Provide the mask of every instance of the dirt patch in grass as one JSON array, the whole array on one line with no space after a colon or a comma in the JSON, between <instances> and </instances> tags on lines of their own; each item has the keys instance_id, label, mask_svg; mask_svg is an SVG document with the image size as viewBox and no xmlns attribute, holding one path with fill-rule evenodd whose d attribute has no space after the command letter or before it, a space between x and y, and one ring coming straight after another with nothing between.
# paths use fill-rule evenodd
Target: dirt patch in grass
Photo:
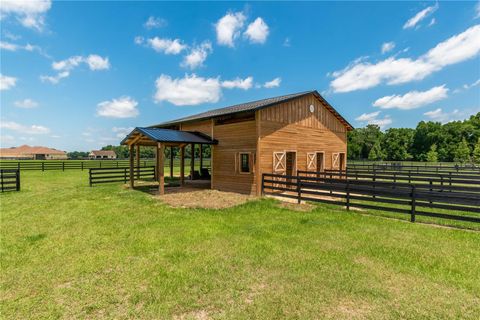
<instances>
[{"instance_id":1,"label":"dirt patch in grass","mask_svg":"<svg viewBox=\"0 0 480 320\"><path fill-rule=\"evenodd\" d=\"M299 203L283 202L283 201L278 204L278 207L287 209L295 211L305 212L309 212L312 211L315 207L315 205L307 203L303 203L297 204Z\"/></svg>"},{"instance_id":2,"label":"dirt patch in grass","mask_svg":"<svg viewBox=\"0 0 480 320\"><path fill-rule=\"evenodd\" d=\"M216 190L187 190L178 188L179 190L175 192L170 192L158 197L160 199L164 202L173 207L184 208L197 208L220 209L227 208L239 205L256 198L253 196L229 192L224 192Z\"/></svg>"}]
</instances>

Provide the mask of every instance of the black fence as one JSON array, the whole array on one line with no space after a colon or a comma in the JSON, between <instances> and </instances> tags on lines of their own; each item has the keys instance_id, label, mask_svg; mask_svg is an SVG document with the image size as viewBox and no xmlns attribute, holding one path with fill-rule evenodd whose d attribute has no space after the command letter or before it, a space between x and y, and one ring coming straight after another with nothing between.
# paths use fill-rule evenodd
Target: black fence
<instances>
[{"instance_id":1,"label":"black fence","mask_svg":"<svg viewBox=\"0 0 480 320\"><path fill-rule=\"evenodd\" d=\"M480 213L480 187L448 186L448 191L444 186L425 184L418 185L402 182L389 182L365 180L353 180L347 177L339 178L331 178L323 176L290 176L275 174L262 174L262 194L296 199L298 201L308 201L342 205L349 209L353 207L409 214L411 221L415 221L416 216L423 216L480 223L480 216L463 215L463 212L474 213Z\"/></svg>"},{"instance_id":2,"label":"black fence","mask_svg":"<svg viewBox=\"0 0 480 320\"><path fill-rule=\"evenodd\" d=\"M431 165L427 163L423 164L409 165L401 163L361 163L348 163L347 165L348 169L357 169L380 170L386 170L403 171L405 170L413 172L454 172L463 172L468 171L480 173L480 165L473 165L475 164L467 165L452 165Z\"/></svg>"},{"instance_id":3,"label":"black fence","mask_svg":"<svg viewBox=\"0 0 480 320\"><path fill-rule=\"evenodd\" d=\"M0 186L1 192L10 191L20 191L20 171L16 169L0 169Z\"/></svg>"},{"instance_id":4,"label":"black fence","mask_svg":"<svg viewBox=\"0 0 480 320\"><path fill-rule=\"evenodd\" d=\"M59 170L63 171L70 170L84 170L94 168L120 168L129 167L129 160L87 160L83 161L73 160L30 160L18 161L0 160L0 169L36 170L38 171ZM142 159L140 162L140 167L155 166L155 159ZM206 168L210 167L210 159L203 159L203 167ZM178 159L174 159L174 166L179 166L180 160ZM185 159L185 167L190 166L190 159ZM165 167L169 167L170 163L169 159L165 159ZM195 161L196 166L200 163L198 157ZM136 160L135 165L136 167Z\"/></svg>"},{"instance_id":5,"label":"black fence","mask_svg":"<svg viewBox=\"0 0 480 320\"><path fill-rule=\"evenodd\" d=\"M119 182L127 183L130 178L130 170L128 166L124 168L93 168L89 169L89 183L90 187L96 184ZM155 180L155 166L148 166L146 167L136 167L133 169L134 179L137 180Z\"/></svg>"}]
</instances>

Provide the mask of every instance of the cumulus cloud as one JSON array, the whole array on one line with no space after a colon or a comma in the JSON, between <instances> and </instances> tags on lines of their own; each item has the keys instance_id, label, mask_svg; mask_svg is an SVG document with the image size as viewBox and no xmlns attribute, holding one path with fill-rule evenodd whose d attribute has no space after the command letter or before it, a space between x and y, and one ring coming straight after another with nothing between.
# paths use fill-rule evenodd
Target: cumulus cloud
<instances>
[{"instance_id":1,"label":"cumulus cloud","mask_svg":"<svg viewBox=\"0 0 480 320\"><path fill-rule=\"evenodd\" d=\"M221 86L225 88L230 89L236 88L246 90L252 88L253 84L253 77L250 76L244 79L237 78L233 80L229 80L223 81L221 82Z\"/></svg>"},{"instance_id":2,"label":"cumulus cloud","mask_svg":"<svg viewBox=\"0 0 480 320\"><path fill-rule=\"evenodd\" d=\"M393 42L385 42L387 43L383 43L381 49L381 53L384 54L389 52L395 48L395 43Z\"/></svg>"},{"instance_id":3,"label":"cumulus cloud","mask_svg":"<svg viewBox=\"0 0 480 320\"><path fill-rule=\"evenodd\" d=\"M52 63L52 69L58 72L56 75L50 76L43 75L39 78L44 82L49 82L53 84L57 84L61 79L69 77L72 70L83 64L87 65L89 69L93 71L106 70L110 69L110 63L108 57L102 57L96 54L92 54L85 57L83 56L73 56L61 61L56 61Z\"/></svg>"},{"instance_id":4,"label":"cumulus cloud","mask_svg":"<svg viewBox=\"0 0 480 320\"><path fill-rule=\"evenodd\" d=\"M35 101L31 99L25 99L23 100L15 101L14 104L16 107L23 108L27 109L34 108L38 107L38 102Z\"/></svg>"},{"instance_id":5,"label":"cumulus cloud","mask_svg":"<svg viewBox=\"0 0 480 320\"><path fill-rule=\"evenodd\" d=\"M334 92L347 92L371 88L376 86L384 82L390 85L405 83L416 80L420 80L435 72L440 70L449 65L455 64L475 57L480 51L480 25L475 25L465 31L450 38L438 44L423 55L416 59L404 58L396 58L392 57L375 63L366 62L365 59L355 61L342 70L333 72L332 75L335 79L331 81L330 85Z\"/></svg>"},{"instance_id":6,"label":"cumulus cloud","mask_svg":"<svg viewBox=\"0 0 480 320\"><path fill-rule=\"evenodd\" d=\"M448 89L443 85L441 86L434 87L426 91L412 91L407 93L403 95L392 95L383 97L376 100L373 104L374 106L379 107L383 109L390 109L395 108L403 110L408 110L424 106L443 99L447 98Z\"/></svg>"},{"instance_id":7,"label":"cumulus cloud","mask_svg":"<svg viewBox=\"0 0 480 320\"><path fill-rule=\"evenodd\" d=\"M189 54L185 56L183 61L181 65L184 67L188 67L192 70L198 67L202 66L207 57L212 51L212 45L210 41L204 41L199 45L192 48Z\"/></svg>"},{"instance_id":8,"label":"cumulus cloud","mask_svg":"<svg viewBox=\"0 0 480 320\"><path fill-rule=\"evenodd\" d=\"M157 52L160 52L169 55L176 55L180 53L188 47L179 39L174 39L162 38L156 37L144 40L144 39L138 36L135 40L136 44L141 44L145 43L146 45L150 47Z\"/></svg>"},{"instance_id":9,"label":"cumulus cloud","mask_svg":"<svg viewBox=\"0 0 480 320\"><path fill-rule=\"evenodd\" d=\"M218 102L221 96L221 87L219 78L205 78L196 76L195 74L187 75L183 78L172 79L170 76L162 74L160 77L158 77L155 84L156 88L156 92L154 96L154 101L158 103L163 101L167 101L177 106L192 105L196 105L204 103L214 103Z\"/></svg>"},{"instance_id":10,"label":"cumulus cloud","mask_svg":"<svg viewBox=\"0 0 480 320\"><path fill-rule=\"evenodd\" d=\"M244 32L244 36L249 39L250 43L258 43L262 44L265 43L269 33L269 27L261 17L257 17L255 21L249 24L246 31Z\"/></svg>"},{"instance_id":11,"label":"cumulus cloud","mask_svg":"<svg viewBox=\"0 0 480 320\"><path fill-rule=\"evenodd\" d=\"M16 18L23 26L28 28L35 29L39 31L43 30L45 23L45 15L47 11L51 8L51 0L32 0L28 1L14 0L2 0L0 7L0 15L2 18L11 16Z\"/></svg>"},{"instance_id":12,"label":"cumulus cloud","mask_svg":"<svg viewBox=\"0 0 480 320\"><path fill-rule=\"evenodd\" d=\"M403 29L413 28L414 27L420 22L426 18L437 10L439 6L437 2L434 6L430 6L424 9L419 12L414 16L411 18L404 24Z\"/></svg>"},{"instance_id":13,"label":"cumulus cloud","mask_svg":"<svg viewBox=\"0 0 480 320\"><path fill-rule=\"evenodd\" d=\"M368 113L364 113L355 119L356 120L364 124L371 124L378 125L381 129L385 129L384 128L392 123L392 119L387 114L384 118L379 118L380 112L381 111L375 111L377 112Z\"/></svg>"},{"instance_id":14,"label":"cumulus cloud","mask_svg":"<svg viewBox=\"0 0 480 320\"><path fill-rule=\"evenodd\" d=\"M238 12L234 13L230 12L226 14L226 15L219 19L215 26L216 30L217 40L218 45L226 45L224 46L234 47L234 40L239 37L241 29L243 28L246 17L242 12Z\"/></svg>"},{"instance_id":15,"label":"cumulus cloud","mask_svg":"<svg viewBox=\"0 0 480 320\"><path fill-rule=\"evenodd\" d=\"M269 88L279 87L281 83L281 79L282 78L278 77L270 81L265 82L262 87Z\"/></svg>"},{"instance_id":16,"label":"cumulus cloud","mask_svg":"<svg viewBox=\"0 0 480 320\"><path fill-rule=\"evenodd\" d=\"M97 115L99 116L113 118L125 118L136 117L139 113L137 108L138 102L131 98L132 97L124 96L119 98L101 102L97 106Z\"/></svg>"},{"instance_id":17,"label":"cumulus cloud","mask_svg":"<svg viewBox=\"0 0 480 320\"><path fill-rule=\"evenodd\" d=\"M113 127L112 130L116 135L117 138L122 138L122 139L127 135L134 130L134 127Z\"/></svg>"},{"instance_id":18,"label":"cumulus cloud","mask_svg":"<svg viewBox=\"0 0 480 320\"><path fill-rule=\"evenodd\" d=\"M463 88L467 90L469 89L480 85L480 79L477 80L470 84L465 84L464 83Z\"/></svg>"},{"instance_id":19,"label":"cumulus cloud","mask_svg":"<svg viewBox=\"0 0 480 320\"><path fill-rule=\"evenodd\" d=\"M151 29L164 27L167 25L167 21L165 19L158 17L150 16L144 24L144 27L147 29Z\"/></svg>"},{"instance_id":20,"label":"cumulus cloud","mask_svg":"<svg viewBox=\"0 0 480 320\"><path fill-rule=\"evenodd\" d=\"M0 91L7 90L9 90L15 86L17 81L17 78L9 76L6 76L0 73Z\"/></svg>"},{"instance_id":21,"label":"cumulus cloud","mask_svg":"<svg viewBox=\"0 0 480 320\"><path fill-rule=\"evenodd\" d=\"M48 134L50 131L50 129L46 127L39 125L24 125L11 121L2 121L4 120L0 121L0 128L18 132L24 134Z\"/></svg>"},{"instance_id":22,"label":"cumulus cloud","mask_svg":"<svg viewBox=\"0 0 480 320\"><path fill-rule=\"evenodd\" d=\"M423 113L430 120L445 123L451 121L459 120L463 117L461 112L457 109L456 109L451 112L444 112L441 108L437 108L437 109Z\"/></svg>"}]
</instances>

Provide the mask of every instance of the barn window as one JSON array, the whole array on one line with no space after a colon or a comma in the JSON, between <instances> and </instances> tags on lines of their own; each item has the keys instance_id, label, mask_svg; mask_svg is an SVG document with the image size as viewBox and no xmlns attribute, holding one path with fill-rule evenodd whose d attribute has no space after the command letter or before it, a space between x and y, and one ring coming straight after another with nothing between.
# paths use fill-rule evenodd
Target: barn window
<instances>
[{"instance_id":1,"label":"barn window","mask_svg":"<svg viewBox=\"0 0 480 320\"><path fill-rule=\"evenodd\" d=\"M248 153L240 153L240 172L243 173L250 173L251 171L250 158L250 154Z\"/></svg>"}]
</instances>

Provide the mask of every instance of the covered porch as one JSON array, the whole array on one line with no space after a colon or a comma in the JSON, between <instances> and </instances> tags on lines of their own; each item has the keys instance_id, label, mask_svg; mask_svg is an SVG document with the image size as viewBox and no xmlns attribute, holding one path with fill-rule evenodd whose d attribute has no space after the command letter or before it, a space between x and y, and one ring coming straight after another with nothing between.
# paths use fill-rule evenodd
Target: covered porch
<instances>
[{"instance_id":1,"label":"covered porch","mask_svg":"<svg viewBox=\"0 0 480 320\"><path fill-rule=\"evenodd\" d=\"M140 147L152 147L155 151L155 180L158 181L158 193L161 195L165 194L165 152L166 148L170 148L169 164L170 176L173 180L174 174L174 148L178 148L180 164L180 173L179 180L180 186L184 186L185 182L185 161L186 147L190 145L190 172L189 176L193 183L201 185L200 181L197 183L193 182L196 178L205 177L206 175L210 176L213 172L209 173L204 167L203 149L205 145L213 146L219 142L202 133L158 128L145 128L137 127L128 135L122 140L121 144L129 146L129 164L130 170L129 183L131 188L135 188L135 167L140 167ZM195 145L199 145L199 151L200 168L199 172L195 171Z\"/></svg>"}]
</instances>

